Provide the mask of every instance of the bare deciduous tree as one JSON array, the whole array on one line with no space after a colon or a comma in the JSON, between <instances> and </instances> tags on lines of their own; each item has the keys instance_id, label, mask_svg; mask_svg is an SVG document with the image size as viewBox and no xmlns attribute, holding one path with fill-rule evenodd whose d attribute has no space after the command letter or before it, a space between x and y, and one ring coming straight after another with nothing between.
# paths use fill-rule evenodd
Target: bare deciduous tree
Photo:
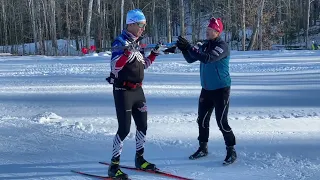
<instances>
[{"instance_id":1,"label":"bare deciduous tree","mask_svg":"<svg viewBox=\"0 0 320 180\"><path fill-rule=\"evenodd\" d=\"M4 1L1 1L2 11L3 24L4 32L3 30L4 34L4 45L7 46L8 44L8 40L7 25L7 19L6 6ZM5 51L7 51L6 49Z\"/></svg>"},{"instance_id":2,"label":"bare deciduous tree","mask_svg":"<svg viewBox=\"0 0 320 180\"><path fill-rule=\"evenodd\" d=\"M38 48L37 41L38 43L37 33L36 28L37 30L36 24L35 9L34 0L29 0L29 5L31 17L32 26L33 34L33 39L35 46L35 54L38 54Z\"/></svg>"},{"instance_id":3,"label":"bare deciduous tree","mask_svg":"<svg viewBox=\"0 0 320 180\"><path fill-rule=\"evenodd\" d=\"M90 29L91 25L92 10L93 4L93 0L89 0L88 11L87 17L86 30L86 47L88 48L90 47L91 33Z\"/></svg>"},{"instance_id":4,"label":"bare deciduous tree","mask_svg":"<svg viewBox=\"0 0 320 180\"><path fill-rule=\"evenodd\" d=\"M185 15L184 15L185 13L184 8L185 10L184 1L185 0L179 0L180 6L180 22L181 36L185 36Z\"/></svg>"},{"instance_id":5,"label":"bare deciduous tree","mask_svg":"<svg viewBox=\"0 0 320 180\"><path fill-rule=\"evenodd\" d=\"M52 27L51 28L51 35L53 51L53 54L56 55L58 54L58 47L56 33L57 35L56 26L55 13L56 11L55 0L50 0L50 11L51 9L50 14L51 18L50 23Z\"/></svg>"},{"instance_id":6,"label":"bare deciduous tree","mask_svg":"<svg viewBox=\"0 0 320 180\"><path fill-rule=\"evenodd\" d=\"M121 17L120 28L121 32L123 30L124 18L124 0L122 0L121 3Z\"/></svg>"},{"instance_id":7,"label":"bare deciduous tree","mask_svg":"<svg viewBox=\"0 0 320 180\"><path fill-rule=\"evenodd\" d=\"M245 14L246 10L246 1L244 0L242 0L242 48L244 52L246 48L246 12Z\"/></svg>"},{"instance_id":8,"label":"bare deciduous tree","mask_svg":"<svg viewBox=\"0 0 320 180\"><path fill-rule=\"evenodd\" d=\"M258 13L257 12L256 24L254 28L253 33L251 37L251 39L247 49L250 50L252 50L254 44L255 44L257 36L259 30L261 25L261 21L263 17L263 13L264 5L265 0L261 0L261 1Z\"/></svg>"},{"instance_id":9,"label":"bare deciduous tree","mask_svg":"<svg viewBox=\"0 0 320 180\"><path fill-rule=\"evenodd\" d=\"M305 34L306 38L305 40L306 44L306 48L309 48L308 42L309 40L309 34L310 18L310 13L311 3L315 0L307 0L307 8L306 23L306 29Z\"/></svg>"},{"instance_id":10,"label":"bare deciduous tree","mask_svg":"<svg viewBox=\"0 0 320 180\"><path fill-rule=\"evenodd\" d=\"M167 11L165 12L167 12L166 16L167 20L167 42L171 43L170 42L172 41L171 36L172 31L171 26L171 11L170 0L166 0L166 5Z\"/></svg>"}]
</instances>

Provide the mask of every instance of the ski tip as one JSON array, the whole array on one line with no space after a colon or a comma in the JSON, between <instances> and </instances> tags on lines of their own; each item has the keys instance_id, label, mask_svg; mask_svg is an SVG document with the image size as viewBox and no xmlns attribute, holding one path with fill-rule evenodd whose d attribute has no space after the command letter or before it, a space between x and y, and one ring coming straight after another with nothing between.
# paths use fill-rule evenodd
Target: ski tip
<instances>
[{"instance_id":1,"label":"ski tip","mask_svg":"<svg viewBox=\"0 0 320 180\"><path fill-rule=\"evenodd\" d=\"M98 163L106 165L109 165L109 163L100 161Z\"/></svg>"}]
</instances>

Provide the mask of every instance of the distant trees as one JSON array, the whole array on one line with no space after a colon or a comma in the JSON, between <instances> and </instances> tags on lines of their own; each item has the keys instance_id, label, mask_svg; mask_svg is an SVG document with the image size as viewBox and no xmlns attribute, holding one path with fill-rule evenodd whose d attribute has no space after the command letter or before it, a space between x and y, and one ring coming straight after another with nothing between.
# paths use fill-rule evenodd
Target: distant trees
<instances>
[{"instance_id":1,"label":"distant trees","mask_svg":"<svg viewBox=\"0 0 320 180\"><path fill-rule=\"evenodd\" d=\"M51 55L68 54L72 48L80 51L82 47L96 46L98 51L103 51L121 31L125 26L126 11L135 8L141 8L147 17L146 37L144 41L150 43L175 41L176 36L183 35L194 42L205 38L204 31L208 21L212 16L221 17L224 23L225 29L223 37L233 49L248 50L269 49L272 44L280 44L303 43L308 47L307 40L309 36L319 32L319 30L308 28L319 23L320 15L320 0L214 0L145 0L141 1L137 0L30 0L24 1L10 0L1 0L0 7L0 37L0 51L17 53L18 44L35 43L35 54ZM59 50L58 39L64 39L69 43ZM28 50L23 48L23 54L27 54ZM71 41L77 44L71 47Z\"/></svg>"}]
</instances>

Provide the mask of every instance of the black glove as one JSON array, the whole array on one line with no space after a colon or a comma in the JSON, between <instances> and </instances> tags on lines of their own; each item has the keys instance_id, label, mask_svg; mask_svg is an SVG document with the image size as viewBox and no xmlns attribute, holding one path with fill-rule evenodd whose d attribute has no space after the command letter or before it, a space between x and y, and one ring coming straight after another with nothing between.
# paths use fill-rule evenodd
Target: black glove
<instances>
[{"instance_id":1,"label":"black glove","mask_svg":"<svg viewBox=\"0 0 320 180\"><path fill-rule=\"evenodd\" d=\"M177 46L173 46L169 48L168 48L163 51L165 53L175 53L176 51Z\"/></svg>"},{"instance_id":2,"label":"black glove","mask_svg":"<svg viewBox=\"0 0 320 180\"><path fill-rule=\"evenodd\" d=\"M162 44L160 41L151 51L154 55L158 56L160 53L160 49Z\"/></svg>"},{"instance_id":3,"label":"black glove","mask_svg":"<svg viewBox=\"0 0 320 180\"><path fill-rule=\"evenodd\" d=\"M110 84L114 84L115 76L112 72L110 72L110 76L106 78L106 81L110 82L108 83Z\"/></svg>"},{"instance_id":4,"label":"black glove","mask_svg":"<svg viewBox=\"0 0 320 180\"><path fill-rule=\"evenodd\" d=\"M182 51L187 50L191 46L187 39L186 39L181 36L179 36L178 39L177 43L177 47Z\"/></svg>"}]
</instances>

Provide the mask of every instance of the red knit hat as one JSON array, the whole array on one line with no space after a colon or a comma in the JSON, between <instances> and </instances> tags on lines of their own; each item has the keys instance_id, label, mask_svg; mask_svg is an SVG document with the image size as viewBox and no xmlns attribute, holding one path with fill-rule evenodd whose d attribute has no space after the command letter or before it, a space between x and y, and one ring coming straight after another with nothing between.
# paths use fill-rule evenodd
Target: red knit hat
<instances>
[{"instance_id":1,"label":"red knit hat","mask_svg":"<svg viewBox=\"0 0 320 180\"><path fill-rule=\"evenodd\" d=\"M210 22L208 26L209 27L215 30L220 33L223 31L223 24L220 18L217 18L217 19L213 17L213 18L210 19Z\"/></svg>"}]
</instances>

